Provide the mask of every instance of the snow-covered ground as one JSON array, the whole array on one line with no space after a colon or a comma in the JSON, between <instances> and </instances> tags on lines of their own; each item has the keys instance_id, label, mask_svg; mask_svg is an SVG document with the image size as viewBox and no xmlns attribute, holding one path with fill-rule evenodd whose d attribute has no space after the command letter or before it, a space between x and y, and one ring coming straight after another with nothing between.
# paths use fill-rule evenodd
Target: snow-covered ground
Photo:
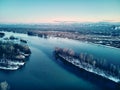
<instances>
[{"instance_id":1,"label":"snow-covered ground","mask_svg":"<svg viewBox=\"0 0 120 90\"><path fill-rule=\"evenodd\" d=\"M70 60L66 57L63 56L59 54L60 58L61 57L70 63L72 63L74 65L87 71L101 76L113 81L117 83L120 82L120 79L116 77L111 76L113 75L109 75L104 71L102 70L97 68L97 69L92 66L92 65L85 63L78 62L80 61L76 59L74 60ZM88 64L85 66L83 65ZM77 64L76 65L76 63L77 63ZM79 64L78 65L78 63L79 63Z\"/></svg>"}]
</instances>

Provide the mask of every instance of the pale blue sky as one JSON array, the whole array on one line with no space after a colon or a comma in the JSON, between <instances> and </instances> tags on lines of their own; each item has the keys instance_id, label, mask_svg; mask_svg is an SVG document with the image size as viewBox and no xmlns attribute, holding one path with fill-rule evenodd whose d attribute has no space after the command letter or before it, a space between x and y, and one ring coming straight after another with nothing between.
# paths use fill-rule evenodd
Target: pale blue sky
<instances>
[{"instance_id":1,"label":"pale blue sky","mask_svg":"<svg viewBox=\"0 0 120 90\"><path fill-rule=\"evenodd\" d=\"M60 21L75 21L79 22L92 21L101 21L105 20L116 21L120 21L120 0L0 0L0 22L3 23L35 23Z\"/></svg>"}]
</instances>

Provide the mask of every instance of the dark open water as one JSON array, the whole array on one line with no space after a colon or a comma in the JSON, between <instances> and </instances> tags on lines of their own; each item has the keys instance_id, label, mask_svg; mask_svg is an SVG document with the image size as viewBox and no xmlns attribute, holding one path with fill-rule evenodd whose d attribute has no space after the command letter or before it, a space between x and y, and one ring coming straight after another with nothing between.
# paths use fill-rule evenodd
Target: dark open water
<instances>
[{"instance_id":1,"label":"dark open water","mask_svg":"<svg viewBox=\"0 0 120 90\"><path fill-rule=\"evenodd\" d=\"M106 83L103 78L100 78L93 75L92 77L90 74L83 71L80 71L75 68L72 68L68 65L66 65L59 61L58 60L57 62L53 56L53 51L55 46L71 48L77 52L79 53L81 52L85 52L90 53L96 56L97 57L104 58L109 62L119 65L120 65L120 49L119 49L108 47L87 43L80 42L72 40L65 39L53 38L45 39L33 36L28 36L24 34L20 34L8 32L6 32L6 36L12 35L23 38L27 40L31 49L32 53L30 58L25 65L25 66L20 69L16 71L8 71L0 70L0 82L5 81L7 81L10 86L10 90L62 90L87 90L102 90L107 89L112 90L116 89L120 90L120 88L115 86L110 83Z\"/></svg>"}]
</instances>

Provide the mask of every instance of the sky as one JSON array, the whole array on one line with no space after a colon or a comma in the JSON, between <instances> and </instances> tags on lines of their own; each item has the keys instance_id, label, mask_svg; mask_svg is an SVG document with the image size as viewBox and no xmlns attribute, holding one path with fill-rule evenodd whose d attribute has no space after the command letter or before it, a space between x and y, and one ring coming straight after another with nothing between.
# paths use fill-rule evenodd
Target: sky
<instances>
[{"instance_id":1,"label":"sky","mask_svg":"<svg viewBox=\"0 0 120 90\"><path fill-rule=\"evenodd\" d=\"M115 21L120 22L120 0L0 0L0 23L47 23L64 22L90 22L107 21Z\"/></svg>"}]
</instances>

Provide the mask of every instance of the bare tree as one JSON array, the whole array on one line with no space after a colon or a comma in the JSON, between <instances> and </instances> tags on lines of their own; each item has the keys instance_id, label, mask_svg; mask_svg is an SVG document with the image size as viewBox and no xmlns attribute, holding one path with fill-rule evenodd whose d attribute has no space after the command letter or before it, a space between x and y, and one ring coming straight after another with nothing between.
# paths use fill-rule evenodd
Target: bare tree
<instances>
[{"instance_id":1,"label":"bare tree","mask_svg":"<svg viewBox=\"0 0 120 90\"><path fill-rule=\"evenodd\" d=\"M75 54L73 50L71 49L69 49L69 55L74 56Z\"/></svg>"},{"instance_id":2,"label":"bare tree","mask_svg":"<svg viewBox=\"0 0 120 90\"><path fill-rule=\"evenodd\" d=\"M93 65L95 68L96 64L96 61L94 59L93 61Z\"/></svg>"}]
</instances>

